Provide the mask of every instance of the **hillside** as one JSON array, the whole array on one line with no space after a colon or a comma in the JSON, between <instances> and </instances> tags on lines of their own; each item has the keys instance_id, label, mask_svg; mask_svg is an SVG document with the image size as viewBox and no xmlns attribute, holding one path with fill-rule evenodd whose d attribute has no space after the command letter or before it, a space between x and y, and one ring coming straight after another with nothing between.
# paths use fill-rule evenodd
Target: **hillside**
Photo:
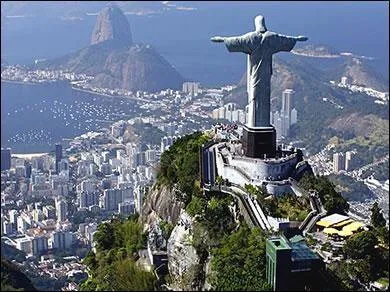
<instances>
[{"instance_id":1,"label":"hillside","mask_svg":"<svg viewBox=\"0 0 390 292\"><path fill-rule=\"evenodd\" d=\"M294 106L298 111L298 123L291 128L291 140L302 140L309 152L318 152L328 143L329 139L335 136L358 144L361 155L372 158L374 154L379 157L386 152L384 148L388 148L388 128L389 112L386 106L375 103L375 99L362 93L352 93L345 89L330 86L329 80L339 80L342 76L334 70L343 62L343 58L338 58L336 63L332 58L324 59L291 55L288 59L275 56L273 62L273 75L271 81L271 111L281 110L282 91L290 87L295 91L293 99ZM225 102L237 102L242 108L247 105L246 80L246 72L232 93L225 98ZM367 84L379 84L383 87L386 83L380 75L366 70L366 62L360 61L359 65L354 66L355 76L366 76L363 81ZM365 136L367 141L364 143L360 143ZM332 70L324 69L330 66ZM323 65L325 61L327 66Z\"/></svg>"},{"instance_id":2,"label":"hillside","mask_svg":"<svg viewBox=\"0 0 390 292\"><path fill-rule=\"evenodd\" d=\"M161 157L161 164L158 174L158 180L146 195L140 219L133 216L126 220L115 219L100 225L95 236L97 251L88 255L84 261L91 270L90 278L80 286L82 291L111 290L139 290L152 289L156 290L193 291L215 290L220 291L256 291L269 289L266 278L265 242L268 235L258 227L249 228L243 217L237 212L231 211L237 208L237 203L233 196L220 191L203 192L199 185L199 166L198 162L199 146L212 139L212 133L205 132L188 135L177 140ZM137 251L145 248L145 236L144 231L157 224L160 228L162 233L167 242L166 248L169 274L157 280L148 272L133 263L138 260ZM248 185L247 191L257 197L263 206L267 216L288 217L294 220L303 220L307 215L310 203L304 198L298 199L294 196L274 197L270 200L268 194L258 188ZM305 189L314 188L318 190L326 208L332 212L345 212L348 208L348 203L334 189L334 185L324 177L304 176L300 182ZM326 288L329 284L315 277L306 283L313 289Z\"/></svg>"},{"instance_id":3,"label":"hillside","mask_svg":"<svg viewBox=\"0 0 390 292\"><path fill-rule=\"evenodd\" d=\"M7 260L2 258L1 261L1 291L36 291L29 278L25 274L21 272L17 266Z\"/></svg>"},{"instance_id":4,"label":"hillside","mask_svg":"<svg viewBox=\"0 0 390 292\"><path fill-rule=\"evenodd\" d=\"M90 45L78 51L59 58L38 63L33 67L42 69L47 68L53 70L58 69L78 73L83 73L94 77L92 84L97 87L114 88L121 88L133 91L141 90L146 91L156 91L167 88L180 89L184 79L154 48L149 45L133 43L130 27L125 15L117 6L111 6L103 9L98 16L96 24L91 36L91 41Z\"/></svg>"},{"instance_id":5,"label":"hillside","mask_svg":"<svg viewBox=\"0 0 390 292\"><path fill-rule=\"evenodd\" d=\"M351 83L362 86L372 88L379 91L384 92L389 92L389 81L379 74L369 63L369 61L364 60L353 57L347 57L341 65L334 69L329 71L329 75L333 76L334 80L340 80L342 76L348 77Z\"/></svg>"}]
</instances>

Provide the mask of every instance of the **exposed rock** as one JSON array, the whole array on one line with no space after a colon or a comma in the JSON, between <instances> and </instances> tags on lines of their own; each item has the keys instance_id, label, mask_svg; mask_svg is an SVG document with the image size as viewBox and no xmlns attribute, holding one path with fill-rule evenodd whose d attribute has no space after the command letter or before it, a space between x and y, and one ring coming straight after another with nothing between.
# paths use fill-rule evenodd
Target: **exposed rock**
<instances>
[{"instance_id":1,"label":"exposed rock","mask_svg":"<svg viewBox=\"0 0 390 292\"><path fill-rule=\"evenodd\" d=\"M83 73L95 78L91 81L92 85L98 87L113 88L121 88L133 91L141 90L144 91L157 91L168 88L175 89L180 89L185 80L156 50L149 45L133 45L129 23L121 10L116 7L106 7L99 16L92 36L91 45L84 48L76 52L57 59L38 63L32 66L39 69L63 70L73 72L78 74Z\"/></svg>"},{"instance_id":2,"label":"exposed rock","mask_svg":"<svg viewBox=\"0 0 390 292\"><path fill-rule=\"evenodd\" d=\"M133 90L155 91L167 88L180 88L184 80L178 72L155 50L149 45L138 45L130 47L127 51L116 51L109 54L100 73L98 73L92 83L97 86L103 84L109 88L123 88L129 90Z\"/></svg>"},{"instance_id":3,"label":"exposed rock","mask_svg":"<svg viewBox=\"0 0 390 292\"><path fill-rule=\"evenodd\" d=\"M208 291L210 291L212 288L212 286L210 282L210 279L212 276L211 262L213 257L210 255L207 259L204 265L205 265L205 280L203 288L203 290Z\"/></svg>"},{"instance_id":4,"label":"exposed rock","mask_svg":"<svg viewBox=\"0 0 390 292\"><path fill-rule=\"evenodd\" d=\"M168 267L172 282L170 285L174 290L180 290L189 291L194 289L193 285L198 275L197 271L199 262L199 258L194 247L192 245L192 240L193 234L192 230L193 226L192 218L184 211L183 211L177 224L173 230L168 242L167 248L168 254Z\"/></svg>"},{"instance_id":5,"label":"exposed rock","mask_svg":"<svg viewBox=\"0 0 390 292\"><path fill-rule=\"evenodd\" d=\"M175 196L174 191L165 186L162 186L159 188L155 185L153 189L148 193L142 209L142 220L143 224L149 224L159 218L163 219L171 224L175 225L180 215L181 210L184 206L184 204L176 199Z\"/></svg>"},{"instance_id":6,"label":"exposed rock","mask_svg":"<svg viewBox=\"0 0 390 292\"><path fill-rule=\"evenodd\" d=\"M114 5L104 8L100 13L97 18L94 30L91 37L91 45L110 40L113 40L124 45L132 45L132 37L131 33L130 26L126 18L121 9Z\"/></svg>"}]
</instances>

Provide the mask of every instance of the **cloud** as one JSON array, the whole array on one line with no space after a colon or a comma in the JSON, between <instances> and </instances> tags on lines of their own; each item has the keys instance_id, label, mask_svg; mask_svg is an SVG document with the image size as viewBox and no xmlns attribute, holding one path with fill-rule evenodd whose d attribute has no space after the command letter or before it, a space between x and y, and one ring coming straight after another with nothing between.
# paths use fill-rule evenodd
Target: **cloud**
<instances>
[{"instance_id":1,"label":"cloud","mask_svg":"<svg viewBox=\"0 0 390 292\"><path fill-rule=\"evenodd\" d=\"M194 7L192 7L178 6L176 8L177 10L188 11L193 11L198 9Z\"/></svg>"},{"instance_id":2,"label":"cloud","mask_svg":"<svg viewBox=\"0 0 390 292\"><path fill-rule=\"evenodd\" d=\"M178 6L169 1L162 1L161 3L166 6L169 7L174 7L177 9L175 10L184 11L193 11L198 9L194 7L182 6ZM169 10L168 8L167 10Z\"/></svg>"}]
</instances>

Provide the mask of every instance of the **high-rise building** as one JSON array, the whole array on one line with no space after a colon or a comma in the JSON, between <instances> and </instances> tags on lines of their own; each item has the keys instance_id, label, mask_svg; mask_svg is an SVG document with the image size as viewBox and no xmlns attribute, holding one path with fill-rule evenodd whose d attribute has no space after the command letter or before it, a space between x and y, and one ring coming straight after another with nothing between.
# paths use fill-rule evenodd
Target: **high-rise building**
<instances>
[{"instance_id":1,"label":"high-rise building","mask_svg":"<svg viewBox=\"0 0 390 292\"><path fill-rule=\"evenodd\" d=\"M156 160L156 150L152 149L147 149L149 150L146 150L145 154L146 158L146 162L152 162Z\"/></svg>"},{"instance_id":2,"label":"high-rise building","mask_svg":"<svg viewBox=\"0 0 390 292\"><path fill-rule=\"evenodd\" d=\"M282 110L285 115L288 115L289 122L291 119L291 111L293 107L293 95L295 92L291 89L287 89L283 91L282 96L282 107L281 112Z\"/></svg>"},{"instance_id":3,"label":"high-rise building","mask_svg":"<svg viewBox=\"0 0 390 292\"><path fill-rule=\"evenodd\" d=\"M73 239L73 235L71 232L67 231L56 231L51 234L51 239L50 237L51 244L51 248L61 250L67 249L71 248Z\"/></svg>"},{"instance_id":4,"label":"high-rise building","mask_svg":"<svg viewBox=\"0 0 390 292\"><path fill-rule=\"evenodd\" d=\"M67 203L66 201L62 199L58 199L57 201L56 199L56 212L57 220L60 221L65 221L67 217Z\"/></svg>"},{"instance_id":5,"label":"high-rise building","mask_svg":"<svg viewBox=\"0 0 390 292\"><path fill-rule=\"evenodd\" d=\"M294 107L291 112L291 118L290 125L292 125L296 123L297 123L297 111Z\"/></svg>"},{"instance_id":6,"label":"high-rise building","mask_svg":"<svg viewBox=\"0 0 390 292\"><path fill-rule=\"evenodd\" d=\"M95 192L81 192L79 195L79 203L80 208L87 208L93 205L98 205L99 203L99 192L93 191Z\"/></svg>"},{"instance_id":7,"label":"high-rise building","mask_svg":"<svg viewBox=\"0 0 390 292\"><path fill-rule=\"evenodd\" d=\"M17 166L15 169L15 173L16 177L26 177L26 168L23 164L23 166Z\"/></svg>"},{"instance_id":8,"label":"high-rise building","mask_svg":"<svg viewBox=\"0 0 390 292\"><path fill-rule=\"evenodd\" d=\"M349 85L349 81L348 77L344 76L342 76L341 79L341 85L345 86Z\"/></svg>"},{"instance_id":9,"label":"high-rise building","mask_svg":"<svg viewBox=\"0 0 390 292\"><path fill-rule=\"evenodd\" d=\"M25 165L26 175L27 178L30 178L32 173L32 165L30 161L25 161Z\"/></svg>"},{"instance_id":10,"label":"high-rise building","mask_svg":"<svg viewBox=\"0 0 390 292\"><path fill-rule=\"evenodd\" d=\"M118 210L119 214L134 214L135 209L134 202L127 201L118 204Z\"/></svg>"},{"instance_id":11,"label":"high-rise building","mask_svg":"<svg viewBox=\"0 0 390 292\"><path fill-rule=\"evenodd\" d=\"M103 203L103 206L102 207L107 211L119 210L118 209L118 204L122 202L123 200L123 194L122 190L118 189L108 189L104 191L102 203Z\"/></svg>"},{"instance_id":12,"label":"high-rise building","mask_svg":"<svg viewBox=\"0 0 390 292\"><path fill-rule=\"evenodd\" d=\"M49 205L43 207L43 213L46 219L55 219L56 217L56 210L53 206Z\"/></svg>"},{"instance_id":13,"label":"high-rise building","mask_svg":"<svg viewBox=\"0 0 390 292\"><path fill-rule=\"evenodd\" d=\"M266 241L266 275L267 281L273 291L280 291L287 290L302 291L307 284L312 284L313 275L324 268L324 265L320 257L307 246L302 237L296 236L288 240L284 235L268 238Z\"/></svg>"},{"instance_id":14,"label":"high-rise building","mask_svg":"<svg viewBox=\"0 0 390 292\"><path fill-rule=\"evenodd\" d=\"M68 159L67 158L63 158L59 161L58 166L58 173L64 170L65 171L67 171L69 167Z\"/></svg>"},{"instance_id":15,"label":"high-rise building","mask_svg":"<svg viewBox=\"0 0 390 292\"><path fill-rule=\"evenodd\" d=\"M32 252L32 237L21 237L23 238L19 238L15 239L16 244L16 248L26 253L27 254L31 254Z\"/></svg>"},{"instance_id":16,"label":"high-rise building","mask_svg":"<svg viewBox=\"0 0 390 292\"><path fill-rule=\"evenodd\" d=\"M197 96L199 91L200 83L194 82L184 82L183 85L183 92L188 93L193 96Z\"/></svg>"},{"instance_id":17,"label":"high-rise building","mask_svg":"<svg viewBox=\"0 0 390 292\"><path fill-rule=\"evenodd\" d=\"M32 255L36 256L48 250L48 238L44 235L39 235L41 236L36 236L32 238Z\"/></svg>"},{"instance_id":18,"label":"high-rise building","mask_svg":"<svg viewBox=\"0 0 390 292\"><path fill-rule=\"evenodd\" d=\"M1 148L1 171L5 170L9 170L11 167L11 148Z\"/></svg>"},{"instance_id":19,"label":"high-rise building","mask_svg":"<svg viewBox=\"0 0 390 292\"><path fill-rule=\"evenodd\" d=\"M218 118L221 119L225 119L226 116L225 111L226 113L226 108L224 107L220 107L219 109L219 113Z\"/></svg>"},{"instance_id":20,"label":"high-rise building","mask_svg":"<svg viewBox=\"0 0 390 292\"><path fill-rule=\"evenodd\" d=\"M291 113L293 105L293 97L294 91L291 89L287 89L283 91L282 98L281 118L282 122L281 129L281 134L285 137L287 137L289 133L289 129L291 125Z\"/></svg>"},{"instance_id":21,"label":"high-rise building","mask_svg":"<svg viewBox=\"0 0 390 292\"><path fill-rule=\"evenodd\" d=\"M10 222L16 226L14 227L16 227L18 215L19 215L17 210L13 210L15 209L11 210L10 210L8 214L9 214Z\"/></svg>"},{"instance_id":22,"label":"high-rise building","mask_svg":"<svg viewBox=\"0 0 390 292\"><path fill-rule=\"evenodd\" d=\"M333 170L336 174L337 173L342 170L345 170L345 165L344 154L340 152L341 153L337 153L333 154Z\"/></svg>"},{"instance_id":23,"label":"high-rise building","mask_svg":"<svg viewBox=\"0 0 390 292\"><path fill-rule=\"evenodd\" d=\"M345 157L345 170L348 171L352 170L353 168L353 163L355 158L356 152L352 151L347 151Z\"/></svg>"},{"instance_id":24,"label":"high-rise building","mask_svg":"<svg viewBox=\"0 0 390 292\"><path fill-rule=\"evenodd\" d=\"M215 119L219 119L219 108L217 108L213 110L212 113L212 118Z\"/></svg>"},{"instance_id":25,"label":"high-rise building","mask_svg":"<svg viewBox=\"0 0 390 292\"><path fill-rule=\"evenodd\" d=\"M59 173L59 162L61 161L62 157L62 145L58 143L56 144L55 145L55 162L56 172Z\"/></svg>"}]
</instances>

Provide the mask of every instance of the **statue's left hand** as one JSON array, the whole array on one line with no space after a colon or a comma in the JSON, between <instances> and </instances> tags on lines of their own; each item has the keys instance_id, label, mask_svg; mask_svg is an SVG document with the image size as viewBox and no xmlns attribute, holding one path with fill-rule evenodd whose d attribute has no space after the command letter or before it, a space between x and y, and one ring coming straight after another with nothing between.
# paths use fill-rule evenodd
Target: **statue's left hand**
<instances>
[{"instance_id":1,"label":"statue's left hand","mask_svg":"<svg viewBox=\"0 0 390 292\"><path fill-rule=\"evenodd\" d=\"M300 36L296 37L296 40L299 41L306 41L309 39L307 37L303 36Z\"/></svg>"},{"instance_id":2,"label":"statue's left hand","mask_svg":"<svg viewBox=\"0 0 390 292\"><path fill-rule=\"evenodd\" d=\"M219 36L214 36L216 37L212 37L210 40L214 42L224 42L224 38Z\"/></svg>"}]
</instances>

